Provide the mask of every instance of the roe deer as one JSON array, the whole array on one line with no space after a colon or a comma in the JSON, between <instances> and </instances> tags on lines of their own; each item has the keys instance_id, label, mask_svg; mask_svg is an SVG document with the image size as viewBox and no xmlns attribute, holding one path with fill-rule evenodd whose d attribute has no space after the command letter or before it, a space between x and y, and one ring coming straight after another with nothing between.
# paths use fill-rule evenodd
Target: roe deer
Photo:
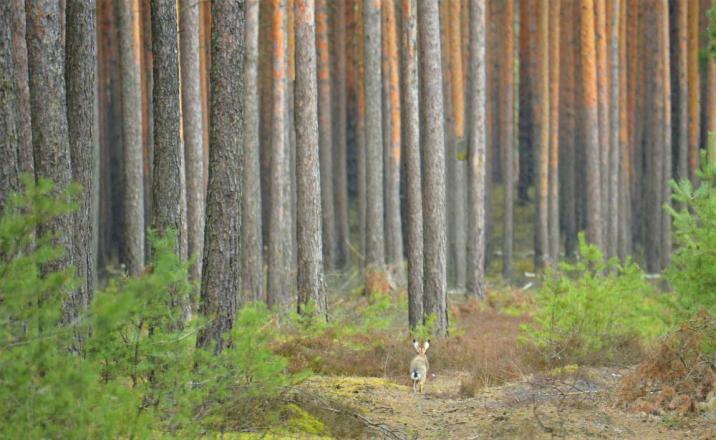
<instances>
[{"instance_id":1,"label":"roe deer","mask_svg":"<svg viewBox=\"0 0 716 440\"><path fill-rule=\"evenodd\" d=\"M418 354L412 360L410 364L410 375L413 382L413 392L416 392L416 385L417 387L417 392L422 393L423 391L424 384L427 378L427 374L429 365L426 353L430 344L429 340L420 345L416 340L413 340L413 345Z\"/></svg>"}]
</instances>

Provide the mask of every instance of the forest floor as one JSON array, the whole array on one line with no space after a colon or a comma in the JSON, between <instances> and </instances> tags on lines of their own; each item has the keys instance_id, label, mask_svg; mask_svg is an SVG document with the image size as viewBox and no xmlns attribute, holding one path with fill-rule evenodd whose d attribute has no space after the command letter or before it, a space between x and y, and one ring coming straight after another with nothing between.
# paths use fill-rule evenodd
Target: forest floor
<instances>
[{"instance_id":1,"label":"forest floor","mask_svg":"<svg viewBox=\"0 0 716 440\"><path fill-rule=\"evenodd\" d=\"M540 439L563 438L573 439L614 438L657 439L716 439L716 414L701 413L689 416L658 416L627 412L615 405L614 392L624 372L613 369L587 369L575 374L537 377L531 376L522 380L479 390L474 397L461 397L460 389L465 373L448 371L437 371L433 373L423 394L414 394L408 381L353 377L315 377L301 386L307 393L316 394L346 410L353 411L362 419L365 429L354 436L364 438L422 439Z\"/></svg>"}]
</instances>

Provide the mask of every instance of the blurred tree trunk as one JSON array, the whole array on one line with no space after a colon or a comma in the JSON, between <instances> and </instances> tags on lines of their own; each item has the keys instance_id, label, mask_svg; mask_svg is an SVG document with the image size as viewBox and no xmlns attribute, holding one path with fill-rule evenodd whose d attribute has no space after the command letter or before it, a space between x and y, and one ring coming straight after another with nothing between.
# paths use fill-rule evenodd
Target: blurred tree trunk
<instances>
[{"instance_id":1,"label":"blurred tree trunk","mask_svg":"<svg viewBox=\"0 0 716 440\"><path fill-rule=\"evenodd\" d=\"M581 113L583 121L586 177L586 205L587 240L603 249L602 231L601 174L600 164L598 108L597 91L597 73L596 69L597 59L595 43L594 21L594 0L583 0L581 4L580 19L580 54L582 90L582 109Z\"/></svg>"},{"instance_id":2,"label":"blurred tree trunk","mask_svg":"<svg viewBox=\"0 0 716 440\"><path fill-rule=\"evenodd\" d=\"M153 196L153 226L158 232L163 234L169 229L175 230L177 234L176 252L184 261L187 257L186 196L184 157L184 149L181 134L179 56L178 49L177 6L175 0L152 0L153 73L154 151Z\"/></svg>"},{"instance_id":3,"label":"blurred tree trunk","mask_svg":"<svg viewBox=\"0 0 716 440\"><path fill-rule=\"evenodd\" d=\"M359 217L359 241L360 249L364 256L362 263L366 266L367 246L367 144L366 121L366 90L365 85L366 74L365 69L366 63L365 40L364 0L356 0L357 32L357 61L357 124L356 135L357 151L357 201Z\"/></svg>"},{"instance_id":4,"label":"blurred tree trunk","mask_svg":"<svg viewBox=\"0 0 716 440\"><path fill-rule=\"evenodd\" d=\"M484 202L485 194L486 162L485 154L486 140L485 114L486 110L486 21L485 0L470 0L470 16L469 97L469 111L468 123L469 129L468 190L469 200L468 204L467 291L479 298L484 298L485 290L484 270L485 266L485 209Z\"/></svg>"},{"instance_id":5,"label":"blurred tree trunk","mask_svg":"<svg viewBox=\"0 0 716 440\"><path fill-rule=\"evenodd\" d=\"M198 347L207 347L215 343L215 351L221 351L228 343L224 336L232 327L238 303L240 288L240 252L241 193L240 164L244 133L236 128L243 126L244 92L245 5L243 0L226 0L212 3L211 106L209 175L206 210L207 218L206 237L203 262L200 311L207 320L207 325L200 333L197 340Z\"/></svg>"},{"instance_id":6,"label":"blurred tree trunk","mask_svg":"<svg viewBox=\"0 0 716 440\"><path fill-rule=\"evenodd\" d=\"M53 181L57 190L63 189L72 181L72 172L69 141L65 75L64 17L65 11L61 3L55 0L28 0L26 4L27 18L27 38L30 106L32 117L32 137L36 178L48 178ZM66 269L73 263L73 218L70 213L53 219L40 228L39 234L50 233L57 236L56 242L65 252L57 261L47 265L45 270L49 273ZM63 316L67 318L74 301L71 299Z\"/></svg>"},{"instance_id":7,"label":"blurred tree trunk","mask_svg":"<svg viewBox=\"0 0 716 440\"><path fill-rule=\"evenodd\" d=\"M334 80L332 89L335 103L335 113L333 138L335 143L333 157L334 165L335 220L336 226L336 263L337 267L343 267L349 259L348 246L350 241L349 220L348 194L347 159L347 104L346 81L346 60L347 56L346 33L346 0L334 3L333 20L333 42L332 46L334 57Z\"/></svg>"},{"instance_id":8,"label":"blurred tree trunk","mask_svg":"<svg viewBox=\"0 0 716 440\"><path fill-rule=\"evenodd\" d=\"M261 211L261 183L260 174L259 107L258 55L259 39L259 0L246 0L245 5L245 31L246 39L244 73L244 89L245 93L244 108L244 138L242 178L242 194L241 271L242 298L246 301L264 300L263 263L262 253L263 249Z\"/></svg>"},{"instance_id":9,"label":"blurred tree trunk","mask_svg":"<svg viewBox=\"0 0 716 440\"><path fill-rule=\"evenodd\" d=\"M520 203L527 203L529 199L529 188L532 183L531 173L533 149L536 145L533 135L535 131L535 115L533 111L533 96L536 83L535 67L536 63L536 22L538 14L535 14L536 0L520 0L520 22L519 55L520 62L519 107L519 131L518 135L519 143L519 172L517 193Z\"/></svg>"},{"instance_id":10,"label":"blurred tree trunk","mask_svg":"<svg viewBox=\"0 0 716 440\"><path fill-rule=\"evenodd\" d=\"M560 206L562 213L562 223L565 239L565 254L569 259L575 255L577 243L576 180L576 135L577 111L576 70L577 57L576 44L577 24L573 17L578 13L578 4L573 2L565 2L561 9L562 23L560 27L561 39L560 58L573 61L563 63L560 67L560 91L559 102L562 113L559 118L560 136L559 161L559 190Z\"/></svg>"},{"instance_id":11,"label":"blurred tree trunk","mask_svg":"<svg viewBox=\"0 0 716 440\"><path fill-rule=\"evenodd\" d=\"M536 171L536 193L535 264L535 268L542 269L546 266L550 251L549 234L549 211L550 137L550 88L550 55L549 51L550 17L550 6L551 0L538 0L537 21L537 69L535 93L535 118L537 126Z\"/></svg>"},{"instance_id":12,"label":"blurred tree trunk","mask_svg":"<svg viewBox=\"0 0 716 440\"><path fill-rule=\"evenodd\" d=\"M0 215L10 194L20 190L20 176L22 172L20 164L20 124L18 114L18 91L19 85L16 80L15 52L17 48L14 44L14 34L18 31L14 24L14 5L8 2L0 5L0 84L4 84L0 89L0 155L3 159L0 163Z\"/></svg>"},{"instance_id":13,"label":"blurred tree trunk","mask_svg":"<svg viewBox=\"0 0 716 440\"><path fill-rule=\"evenodd\" d=\"M688 77L689 73L689 44L689 31L688 27L689 23L689 6L690 2L676 2L675 6L676 10L676 29L677 39L675 51L677 59L675 63L676 69L675 74L677 77L675 120L679 123L675 128L678 145L677 164L677 178L680 180L689 178L689 85Z\"/></svg>"},{"instance_id":14,"label":"blurred tree trunk","mask_svg":"<svg viewBox=\"0 0 716 440\"><path fill-rule=\"evenodd\" d=\"M204 211L205 201L203 129L203 114L201 94L200 61L199 3L195 0L180 0L180 34L181 78L183 137L184 141L186 170L187 223L188 237L188 256L197 256L196 260L190 269L190 274L193 280L201 280L201 261L198 257L203 254L204 230L205 215Z\"/></svg>"},{"instance_id":15,"label":"blurred tree trunk","mask_svg":"<svg viewBox=\"0 0 716 440\"><path fill-rule=\"evenodd\" d=\"M381 272L385 263L384 242L383 171L382 117L381 94L381 0L364 0L365 70L365 106L371 110L365 112L366 150L366 239L365 247L366 269L366 295L371 293L371 278L374 272Z\"/></svg>"},{"instance_id":16,"label":"blurred tree trunk","mask_svg":"<svg viewBox=\"0 0 716 440\"><path fill-rule=\"evenodd\" d=\"M689 164L688 171L692 182L696 182L696 172L699 166L700 130L700 82L699 59L699 1L690 1L688 5L688 97L689 114L688 116L689 126L689 143L688 160Z\"/></svg>"},{"instance_id":17,"label":"blurred tree trunk","mask_svg":"<svg viewBox=\"0 0 716 440\"><path fill-rule=\"evenodd\" d=\"M600 225L602 232L602 239L601 248L605 255L609 257L613 255L612 251L609 247L609 225L612 214L609 209L609 187L608 182L609 171L610 131L609 80L608 41L606 0L594 0L595 8L595 25L597 80L598 117L599 133L599 152L601 196L602 221Z\"/></svg>"},{"instance_id":18,"label":"blurred tree trunk","mask_svg":"<svg viewBox=\"0 0 716 440\"><path fill-rule=\"evenodd\" d=\"M79 289L72 294L65 304L65 322L74 322L90 302L97 282L98 211L99 197L98 174L99 157L98 144L97 72L96 19L96 0L67 0L66 21L67 25L66 44L67 118L73 181L77 182L83 187L77 199L78 209L74 214L73 227L73 263L76 268L80 281Z\"/></svg>"},{"instance_id":19,"label":"blurred tree trunk","mask_svg":"<svg viewBox=\"0 0 716 440\"><path fill-rule=\"evenodd\" d=\"M619 256L619 226L620 212L619 196L620 154L621 149L620 142L620 109L621 105L620 98L620 71L622 67L620 63L620 42L621 0L614 0L610 5L609 52L611 76L610 93L610 142L608 176L607 185L609 189L609 215L607 219L608 223L607 246L610 256Z\"/></svg>"},{"instance_id":20,"label":"blurred tree trunk","mask_svg":"<svg viewBox=\"0 0 716 440\"><path fill-rule=\"evenodd\" d=\"M122 97L121 101L122 117L121 122L123 146L124 175L123 232L122 258L130 275L139 275L144 268L145 246L145 219L142 126L142 104L140 48L140 19L139 0L122 0L116 4L119 32L119 53L121 73L121 87Z\"/></svg>"},{"instance_id":21,"label":"blurred tree trunk","mask_svg":"<svg viewBox=\"0 0 716 440\"><path fill-rule=\"evenodd\" d=\"M501 83L503 93L500 104L500 143L503 155L502 170L502 178L504 189L503 246L503 276L508 277L512 274L514 223L513 219L514 205L514 120L515 113L514 102L514 0L505 1L504 22L505 29L504 38L503 64Z\"/></svg>"},{"instance_id":22,"label":"blurred tree trunk","mask_svg":"<svg viewBox=\"0 0 716 440\"><path fill-rule=\"evenodd\" d=\"M273 0L259 0L259 74L259 89L260 97L259 108L260 114L259 119L260 141L260 170L261 206L262 240L264 247L264 266L268 257L268 240L270 216L270 210L272 205L271 196L271 160L272 150L273 96L273 27L272 23L274 4Z\"/></svg>"},{"instance_id":23,"label":"blurred tree trunk","mask_svg":"<svg viewBox=\"0 0 716 440\"><path fill-rule=\"evenodd\" d=\"M403 259L403 242L401 222L400 195L401 136L401 112L400 99L399 58L397 42L397 31L395 5L395 0L383 0L386 27L387 53L387 63L388 71L383 73L387 80L388 87L387 92L390 110L388 116L390 120L388 136L388 145L385 182L386 186L385 215L385 232L387 244L386 264L399 268Z\"/></svg>"},{"instance_id":24,"label":"blurred tree trunk","mask_svg":"<svg viewBox=\"0 0 716 440\"><path fill-rule=\"evenodd\" d=\"M316 40L318 63L318 112L321 174L322 226L322 233L324 262L328 268L335 268L336 243L335 210L334 206L333 161L332 115L331 96L331 80L330 57L328 27L328 14L326 0L316 0Z\"/></svg>"},{"instance_id":25,"label":"blurred tree trunk","mask_svg":"<svg viewBox=\"0 0 716 440\"><path fill-rule=\"evenodd\" d=\"M323 260L321 234L321 183L317 105L316 42L314 7L314 0L296 0L296 96L296 163L297 185L297 242L298 264L298 313L306 313L306 308L310 303L314 307L313 312L325 320L327 311L323 279Z\"/></svg>"},{"instance_id":26,"label":"blurred tree trunk","mask_svg":"<svg viewBox=\"0 0 716 440\"><path fill-rule=\"evenodd\" d=\"M549 262L553 265L558 264L560 253L559 192L559 161L560 139L559 134L560 104L559 95L561 86L560 81L560 16L561 0L549 0L549 53L548 57L549 65L548 69L549 115L549 174L548 185L549 189L548 212L548 224Z\"/></svg>"},{"instance_id":27,"label":"blurred tree trunk","mask_svg":"<svg viewBox=\"0 0 716 440\"><path fill-rule=\"evenodd\" d=\"M289 145L286 137L287 109L287 95L286 90L288 59L287 54L287 21L286 0L273 0L272 32L273 36L273 96L272 145L270 169L270 206L267 262L268 270L268 304L272 306L283 302L288 299L289 279L291 250L290 195Z\"/></svg>"},{"instance_id":28,"label":"blurred tree trunk","mask_svg":"<svg viewBox=\"0 0 716 440\"><path fill-rule=\"evenodd\" d=\"M409 323L411 330L424 323L423 304L423 220L421 178L420 123L419 106L417 28L417 0L402 0L402 18L403 40L402 61L404 105L403 109L404 145L404 155L406 175L406 218L408 271Z\"/></svg>"},{"instance_id":29,"label":"blurred tree trunk","mask_svg":"<svg viewBox=\"0 0 716 440\"><path fill-rule=\"evenodd\" d=\"M11 31L14 71L16 100L15 107L15 123L17 128L18 142L18 158L20 170L25 173L34 174L34 167L31 118L30 111L30 95L28 81L28 53L26 35L26 23L25 0L10 0L10 13L12 18Z\"/></svg>"},{"instance_id":30,"label":"blurred tree trunk","mask_svg":"<svg viewBox=\"0 0 716 440\"><path fill-rule=\"evenodd\" d=\"M421 108L421 120L424 131L422 137L424 147L423 166L424 248L424 306L426 315L435 315L435 335L446 335L448 328L446 264L447 245L446 234L444 124L442 116L443 104L439 17L438 0L425 0L420 2L418 10L419 25Z\"/></svg>"},{"instance_id":31,"label":"blurred tree trunk","mask_svg":"<svg viewBox=\"0 0 716 440\"><path fill-rule=\"evenodd\" d=\"M659 76L663 83L663 89L660 97L663 108L663 123L659 126L660 130L663 159L663 164L660 188L662 192L660 205L661 229L659 235L661 239L660 252L660 271L666 268L671 264L672 238L671 215L664 210L665 205L671 206L671 188L670 183L673 177L672 166L672 157L673 153L672 142L672 114L671 103L672 93L671 89L670 36L670 24L668 0L659 0L657 5L658 17L657 27L660 31L659 40L659 55L658 62L660 63Z\"/></svg>"},{"instance_id":32,"label":"blurred tree trunk","mask_svg":"<svg viewBox=\"0 0 716 440\"><path fill-rule=\"evenodd\" d=\"M619 74L620 90L620 107L619 111L620 127L620 153L619 159L620 164L619 187L619 246L618 253L622 260L631 254L631 248L632 238L630 225L631 213L631 191L630 178L632 173L631 169L630 144L631 140L628 107L630 103L628 99L628 60L627 56L628 44L627 40L628 20L628 0L621 0L620 35L620 70Z\"/></svg>"}]
</instances>

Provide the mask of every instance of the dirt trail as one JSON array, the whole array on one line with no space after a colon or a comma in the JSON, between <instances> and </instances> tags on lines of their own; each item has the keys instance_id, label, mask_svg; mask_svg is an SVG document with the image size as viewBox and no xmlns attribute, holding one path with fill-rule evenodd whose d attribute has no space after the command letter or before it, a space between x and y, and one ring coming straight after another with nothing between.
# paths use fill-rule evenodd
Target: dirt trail
<instances>
[{"instance_id":1,"label":"dirt trail","mask_svg":"<svg viewBox=\"0 0 716 440\"><path fill-rule=\"evenodd\" d=\"M574 375L555 377L527 378L522 381L495 387L483 388L473 398L460 397L461 373L437 372L428 381L425 394L414 394L408 381L393 381L378 378L334 377L319 377L311 379L303 385L305 390L353 409L364 421L376 425L364 438L425 439L544 439L557 438L580 439L592 438L677 439L716 439L716 419L703 414L690 417L657 417L623 412L612 404L611 392L621 377L620 371L591 369Z\"/></svg>"}]
</instances>

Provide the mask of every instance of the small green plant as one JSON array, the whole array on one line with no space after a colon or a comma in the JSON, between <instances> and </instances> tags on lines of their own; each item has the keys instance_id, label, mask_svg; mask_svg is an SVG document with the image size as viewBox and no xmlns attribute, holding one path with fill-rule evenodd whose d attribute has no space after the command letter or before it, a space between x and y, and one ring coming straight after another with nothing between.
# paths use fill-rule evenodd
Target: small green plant
<instances>
[{"instance_id":1,"label":"small green plant","mask_svg":"<svg viewBox=\"0 0 716 440\"><path fill-rule=\"evenodd\" d=\"M625 357L625 349L649 340L663 332L662 308L651 285L643 279L643 273L635 263L629 260L621 264L615 258L607 261L597 247L586 242L583 234L579 235L581 259L574 264L562 263L559 271L550 271L546 274L543 285L536 295L537 308L533 323L523 325L524 341L536 347L544 356L547 364L562 364L592 362L620 363Z\"/></svg>"},{"instance_id":2,"label":"small green plant","mask_svg":"<svg viewBox=\"0 0 716 440\"><path fill-rule=\"evenodd\" d=\"M696 189L688 179L672 184L674 200L687 208L678 211L669 206L665 207L673 218L674 234L677 246L672 257L672 265L666 272L666 277L676 292L676 305L677 313L681 319L687 319L703 308L716 315L716 163L709 162L704 154L702 158L703 167L698 174L701 183Z\"/></svg>"}]
</instances>

